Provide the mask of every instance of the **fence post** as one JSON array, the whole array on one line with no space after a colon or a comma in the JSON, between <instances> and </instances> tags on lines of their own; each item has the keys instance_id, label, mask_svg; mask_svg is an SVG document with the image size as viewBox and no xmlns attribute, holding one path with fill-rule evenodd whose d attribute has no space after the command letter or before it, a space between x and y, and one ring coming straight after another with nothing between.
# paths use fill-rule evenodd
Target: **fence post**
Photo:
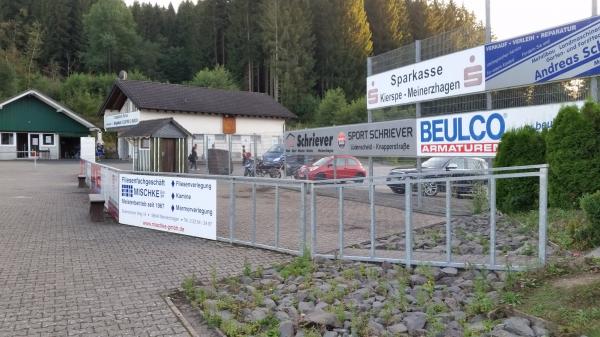
<instances>
[{"instance_id":1,"label":"fence post","mask_svg":"<svg viewBox=\"0 0 600 337\"><path fill-rule=\"evenodd\" d=\"M280 210L279 189L279 185L275 185L275 211L276 237L276 247L279 248L280 232Z\"/></svg>"},{"instance_id":2,"label":"fence post","mask_svg":"<svg viewBox=\"0 0 600 337\"><path fill-rule=\"evenodd\" d=\"M311 253L311 258L315 258L314 257L316 251L317 237L316 239L317 227L317 216L316 201L316 197L315 184L311 184L311 240L311 245L310 249Z\"/></svg>"},{"instance_id":3,"label":"fence post","mask_svg":"<svg viewBox=\"0 0 600 337\"><path fill-rule=\"evenodd\" d=\"M235 183L233 178L231 178L230 183L230 194L229 221L230 243L233 243L234 238L234 234L235 212Z\"/></svg>"},{"instance_id":4,"label":"fence post","mask_svg":"<svg viewBox=\"0 0 600 337\"><path fill-rule=\"evenodd\" d=\"M256 183L252 183L252 201L253 205L252 212L252 221L253 225L252 230L252 243L255 244L256 242L257 223L256 220Z\"/></svg>"},{"instance_id":5,"label":"fence post","mask_svg":"<svg viewBox=\"0 0 600 337\"><path fill-rule=\"evenodd\" d=\"M339 230L339 256L340 260L343 256L344 240L344 200L343 187L341 186L339 187L338 188L339 192L338 197L339 198L338 203L338 210Z\"/></svg>"},{"instance_id":6,"label":"fence post","mask_svg":"<svg viewBox=\"0 0 600 337\"><path fill-rule=\"evenodd\" d=\"M493 268L496 263L496 180L490 171L491 176L490 181L489 195L490 195L489 203L490 209L490 245L489 249L490 255L490 267Z\"/></svg>"},{"instance_id":7,"label":"fence post","mask_svg":"<svg viewBox=\"0 0 600 337\"><path fill-rule=\"evenodd\" d=\"M451 181L448 179L446 182L446 196L445 200L446 204L446 259L449 264L451 261L452 239L451 234L452 236L451 219L451 198L452 194L451 185Z\"/></svg>"},{"instance_id":8,"label":"fence post","mask_svg":"<svg viewBox=\"0 0 600 337\"><path fill-rule=\"evenodd\" d=\"M299 219L299 225L301 233L300 234L300 245L299 252L301 256L303 254L307 244L306 239L306 183L302 182L300 186L300 203L299 212L300 210Z\"/></svg>"},{"instance_id":9,"label":"fence post","mask_svg":"<svg viewBox=\"0 0 600 337\"><path fill-rule=\"evenodd\" d=\"M374 180L373 176L370 176L369 194L370 208L370 239L371 243L370 256L372 260L375 256L375 246L376 230L375 207L375 191Z\"/></svg>"},{"instance_id":10,"label":"fence post","mask_svg":"<svg viewBox=\"0 0 600 337\"><path fill-rule=\"evenodd\" d=\"M412 263L412 200L411 202L412 195L412 187L408 177L405 184L405 252L406 266L409 267ZM417 183L420 184L420 182Z\"/></svg>"},{"instance_id":11,"label":"fence post","mask_svg":"<svg viewBox=\"0 0 600 337\"><path fill-rule=\"evenodd\" d=\"M545 265L546 261L547 228L547 193L548 171L548 166L540 168L539 191L539 231L538 238L539 242L538 253L540 265Z\"/></svg>"}]
</instances>

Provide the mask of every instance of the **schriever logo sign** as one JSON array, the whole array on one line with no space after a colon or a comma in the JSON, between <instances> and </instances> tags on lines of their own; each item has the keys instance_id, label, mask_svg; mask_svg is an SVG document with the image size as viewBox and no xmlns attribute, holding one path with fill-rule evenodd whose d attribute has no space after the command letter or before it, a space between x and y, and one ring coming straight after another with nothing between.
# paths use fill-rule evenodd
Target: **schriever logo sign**
<instances>
[{"instance_id":1,"label":"schriever logo sign","mask_svg":"<svg viewBox=\"0 0 600 337\"><path fill-rule=\"evenodd\" d=\"M295 146L296 144L296 138L293 134L289 133L285 140L285 143L287 148L291 148Z\"/></svg>"},{"instance_id":2,"label":"schriever logo sign","mask_svg":"<svg viewBox=\"0 0 600 337\"><path fill-rule=\"evenodd\" d=\"M337 139L338 143L338 147L341 148L341 149L345 147L346 143L346 136L344 132L340 132L338 135Z\"/></svg>"}]
</instances>

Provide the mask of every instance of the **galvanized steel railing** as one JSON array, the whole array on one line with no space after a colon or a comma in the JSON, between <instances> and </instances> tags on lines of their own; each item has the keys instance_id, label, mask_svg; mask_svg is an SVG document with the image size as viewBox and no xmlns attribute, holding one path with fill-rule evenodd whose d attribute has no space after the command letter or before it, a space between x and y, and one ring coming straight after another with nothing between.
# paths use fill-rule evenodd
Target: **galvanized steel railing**
<instances>
[{"instance_id":1,"label":"galvanized steel railing","mask_svg":"<svg viewBox=\"0 0 600 337\"><path fill-rule=\"evenodd\" d=\"M171 176L217 180L218 197L217 212L221 211L217 221L217 240L271 250L300 256L307 249L312 256L378 262L387 261L412 265L423 265L485 268L490 269L523 269L533 265L542 265L546 263L547 195L548 165L538 165L488 169L479 171L471 171L467 176L454 176L447 171L406 174L401 182L388 180L389 176L316 181L229 176L138 172L122 170L101 164L82 161L81 173L86 175L86 181L94 192L105 195L110 213L118 220L119 174L126 173ZM539 179L539 214L537 256L536 260L506 262L499 261L497 254L496 205L496 181L503 179L516 179L520 178ZM461 201L453 198L452 189L455 184L468 181L485 181L488 187L489 227L489 243L486 257L461 262L453 251L453 203ZM404 184L404 191L412 191L415 184L434 183L447 189L443 200L440 196L430 199L441 206L435 213L438 218L444 218L445 252L440 254L426 254L412 248L415 232L428 227L421 224L416 229L413 225L415 218L428 214L427 207L416 203L413 193L404 193L403 197L384 192L392 184ZM377 240L395 230L405 236L404 250L384 251L376 248ZM363 236L368 238L365 244L369 249L353 249ZM378 232L377 223L382 221L390 223L385 232ZM329 212L326 218L318 218L319 211ZM384 220L376 214L383 209L386 215ZM384 198L387 203L379 204L375 198ZM365 221L353 214L366 215ZM333 216L335 223L327 224ZM352 240L345 239L351 232Z\"/></svg>"}]
</instances>

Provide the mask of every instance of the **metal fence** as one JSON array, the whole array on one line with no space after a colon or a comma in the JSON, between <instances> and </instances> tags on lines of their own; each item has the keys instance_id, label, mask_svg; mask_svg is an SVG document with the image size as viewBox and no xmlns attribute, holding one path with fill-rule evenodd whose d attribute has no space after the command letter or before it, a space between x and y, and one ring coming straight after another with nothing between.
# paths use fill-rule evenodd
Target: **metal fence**
<instances>
[{"instance_id":1,"label":"metal fence","mask_svg":"<svg viewBox=\"0 0 600 337\"><path fill-rule=\"evenodd\" d=\"M312 256L377 262L386 261L415 265L451 266L517 270L544 264L546 259L546 235L547 165L489 169L460 174L444 171L405 175L403 179L380 176L319 182L300 180L251 177L160 173L160 175L217 180L217 240L298 255L308 249ZM515 180L532 180L539 189L539 226L534 229L524 227L496 209L496 188L498 181ZM125 173L157 175L153 173L127 171L96 163L82 161L81 172L92 190L105 196L107 210L118 220L119 175ZM418 185L427 186L428 195L419 197L416 193ZM437 187L432 194L431 186Z\"/></svg>"}]
</instances>

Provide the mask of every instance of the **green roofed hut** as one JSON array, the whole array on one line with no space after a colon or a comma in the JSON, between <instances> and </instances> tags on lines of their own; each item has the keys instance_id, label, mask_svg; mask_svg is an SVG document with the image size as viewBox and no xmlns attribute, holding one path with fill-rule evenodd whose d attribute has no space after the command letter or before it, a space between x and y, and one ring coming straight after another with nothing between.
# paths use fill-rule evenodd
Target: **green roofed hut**
<instances>
[{"instance_id":1,"label":"green roofed hut","mask_svg":"<svg viewBox=\"0 0 600 337\"><path fill-rule=\"evenodd\" d=\"M127 139L133 146L134 151L133 162L134 170L138 171L157 172L175 172L182 173L186 172L187 166L187 144L192 135L189 131L184 128L172 118L163 118L144 121L139 122L136 126L130 128L120 134L120 137Z\"/></svg>"},{"instance_id":2,"label":"green roofed hut","mask_svg":"<svg viewBox=\"0 0 600 337\"><path fill-rule=\"evenodd\" d=\"M90 136L93 131L100 131L97 127L61 104L36 90L29 90L0 103L0 160L24 159L28 158L59 159L78 158L80 149L80 137Z\"/></svg>"}]
</instances>

